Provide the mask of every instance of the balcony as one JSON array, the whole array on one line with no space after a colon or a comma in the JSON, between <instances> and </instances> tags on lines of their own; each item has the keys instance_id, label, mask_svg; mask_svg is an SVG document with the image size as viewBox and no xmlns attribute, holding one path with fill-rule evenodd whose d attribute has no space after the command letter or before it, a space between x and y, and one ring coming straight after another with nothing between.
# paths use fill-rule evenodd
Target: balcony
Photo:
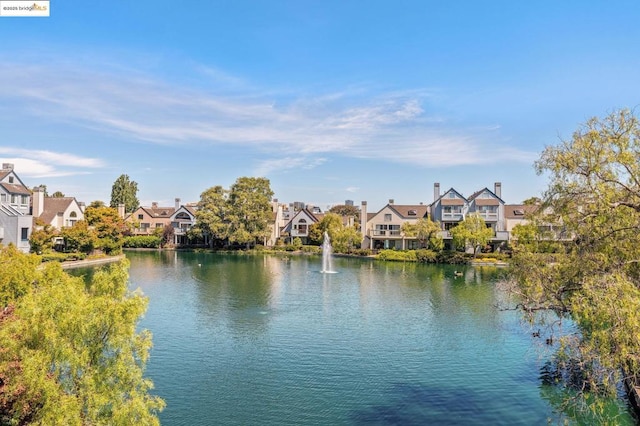
<instances>
[{"instance_id":1,"label":"balcony","mask_svg":"<svg viewBox=\"0 0 640 426\"><path fill-rule=\"evenodd\" d=\"M453 213L448 213L442 212L441 217L442 215L442 221L460 221L463 219L463 215L460 211L460 213L455 212Z\"/></svg>"}]
</instances>

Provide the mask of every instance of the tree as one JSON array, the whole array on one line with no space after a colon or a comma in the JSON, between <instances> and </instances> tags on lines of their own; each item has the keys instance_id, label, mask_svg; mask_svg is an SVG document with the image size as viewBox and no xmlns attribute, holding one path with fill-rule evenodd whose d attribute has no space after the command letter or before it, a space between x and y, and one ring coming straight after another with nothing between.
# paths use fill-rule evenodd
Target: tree
<instances>
[{"instance_id":1,"label":"tree","mask_svg":"<svg viewBox=\"0 0 640 426\"><path fill-rule=\"evenodd\" d=\"M65 196L65 194L60 191L56 191L50 196L53 198L64 198Z\"/></svg>"},{"instance_id":2,"label":"tree","mask_svg":"<svg viewBox=\"0 0 640 426\"><path fill-rule=\"evenodd\" d=\"M162 400L148 393L153 384L142 375L152 341L149 332L136 332L136 324L146 308L146 299L139 294L127 290L127 262L123 261L95 274L90 284L86 285L81 278L74 278L65 274L58 263L49 263L38 269L38 256L22 254L12 247L0 250L0 262L8 266L0 269L0 347L0 424L57 424L74 425L97 424L159 424L157 414L165 406Z\"/></svg>"},{"instance_id":3,"label":"tree","mask_svg":"<svg viewBox=\"0 0 640 426\"><path fill-rule=\"evenodd\" d=\"M493 230L487 226L483 218L478 214L469 214L458 225L450 230L454 244L459 248L464 249L469 245L473 250L474 258L478 251L490 241L493 236Z\"/></svg>"},{"instance_id":4,"label":"tree","mask_svg":"<svg viewBox=\"0 0 640 426\"><path fill-rule=\"evenodd\" d=\"M637 315L640 310L640 246L637 242L640 224L640 123L630 110L619 110L602 119L591 118L574 133L571 139L546 148L535 165L538 173L549 174L550 182L544 196L543 207L536 211L543 222L561 224L572 241L564 243L564 252L551 262L524 249L512 258L512 275L515 280L519 307L527 314L550 310L560 318L570 316L579 327L579 335L561 337L559 351L554 359L556 368L565 385L593 392L614 395L621 371L634 378L640 377L640 322Z\"/></svg>"},{"instance_id":5,"label":"tree","mask_svg":"<svg viewBox=\"0 0 640 426\"><path fill-rule=\"evenodd\" d=\"M57 230L49 224L45 224L41 229L34 230L31 234L30 239L30 251L33 253L40 254L47 253L53 251L53 247L54 239L58 234Z\"/></svg>"},{"instance_id":6,"label":"tree","mask_svg":"<svg viewBox=\"0 0 640 426\"><path fill-rule=\"evenodd\" d=\"M66 227L61 230L60 235L64 240L65 251L70 252L80 252L90 254L97 244L97 237L96 232L92 229L90 229L87 222L85 220L76 222L72 227Z\"/></svg>"},{"instance_id":7,"label":"tree","mask_svg":"<svg viewBox=\"0 0 640 426\"><path fill-rule=\"evenodd\" d=\"M329 211L329 212L339 214L337 215L344 216L351 216L359 219L360 211L357 207L348 205L336 205L332 207L331 207Z\"/></svg>"},{"instance_id":8,"label":"tree","mask_svg":"<svg viewBox=\"0 0 640 426\"><path fill-rule=\"evenodd\" d=\"M84 211L85 219L88 224L94 228L97 234L98 240L95 248L101 248L108 254L117 254L121 252L123 240L123 232L126 228L125 222L118 214L117 210L113 208L104 206L100 207L93 207L93 203Z\"/></svg>"},{"instance_id":9,"label":"tree","mask_svg":"<svg viewBox=\"0 0 640 426\"><path fill-rule=\"evenodd\" d=\"M408 237L415 237L420 244L420 247L426 247L434 251L441 251L445 245L441 235L441 229L438 223L432 221L428 218L421 218L415 223L404 222L400 230Z\"/></svg>"},{"instance_id":10,"label":"tree","mask_svg":"<svg viewBox=\"0 0 640 426\"><path fill-rule=\"evenodd\" d=\"M229 190L227 219L229 227L228 237L230 242L245 244L248 248L258 240L268 237L271 231L269 226L272 221L272 213L271 199L273 195L269 180L265 178L242 177L237 179Z\"/></svg>"},{"instance_id":11,"label":"tree","mask_svg":"<svg viewBox=\"0 0 640 426\"><path fill-rule=\"evenodd\" d=\"M135 181L131 181L128 175L124 174L117 178L112 187L110 206L114 208L117 208L119 204L124 204L126 213L131 213L139 207L139 200L137 199L138 185Z\"/></svg>"},{"instance_id":12,"label":"tree","mask_svg":"<svg viewBox=\"0 0 640 426\"><path fill-rule=\"evenodd\" d=\"M196 219L195 231L199 234L208 236L209 240L210 246L213 247L214 240L225 240L228 236L228 223L226 222L227 208L227 198L228 192L220 186L214 186L201 193L198 208L195 213Z\"/></svg>"}]
</instances>

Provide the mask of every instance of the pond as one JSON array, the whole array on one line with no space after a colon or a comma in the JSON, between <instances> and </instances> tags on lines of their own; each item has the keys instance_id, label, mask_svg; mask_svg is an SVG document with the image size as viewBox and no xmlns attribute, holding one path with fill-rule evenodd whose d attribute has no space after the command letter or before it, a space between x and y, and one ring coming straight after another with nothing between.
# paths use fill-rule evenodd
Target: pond
<instances>
[{"instance_id":1,"label":"pond","mask_svg":"<svg viewBox=\"0 0 640 426\"><path fill-rule=\"evenodd\" d=\"M562 419L554 410L554 392L541 385L540 372L547 353L516 312L497 309L504 297L495 285L502 271L490 268L459 267L376 262L371 260L334 258L335 274L323 274L321 257L164 252L127 252L131 262L130 279L132 288L140 288L149 298L148 312L139 325L152 331L154 344L146 373L155 383L154 393L165 399L167 407L160 416L163 425L457 425L536 425ZM613 404L620 424L634 424L623 403Z\"/></svg>"}]
</instances>

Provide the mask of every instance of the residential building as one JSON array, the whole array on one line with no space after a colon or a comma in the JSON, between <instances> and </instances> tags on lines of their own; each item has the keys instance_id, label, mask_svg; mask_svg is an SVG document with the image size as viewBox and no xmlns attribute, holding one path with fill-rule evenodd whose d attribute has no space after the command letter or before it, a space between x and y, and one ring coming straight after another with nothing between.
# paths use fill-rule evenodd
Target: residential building
<instances>
[{"instance_id":1,"label":"residential building","mask_svg":"<svg viewBox=\"0 0 640 426\"><path fill-rule=\"evenodd\" d=\"M176 210L176 207L160 207L157 202L153 202L151 207L140 207L124 218L125 222L129 224L134 235L153 235L156 231L156 229L162 229L166 226L171 225L171 221L172 216Z\"/></svg>"},{"instance_id":2,"label":"residential building","mask_svg":"<svg viewBox=\"0 0 640 426\"><path fill-rule=\"evenodd\" d=\"M449 231L460 223L469 214L477 214L484 219L487 226L493 230L493 236L490 242L491 247L494 251L505 245L509 238L509 234L506 227L505 214L504 208L505 204L501 197L501 182L495 182L493 192L485 187L467 198L452 187L441 195L439 182L434 184L434 201L430 206L432 220L441 224L442 230L441 234L447 248L452 249L452 237Z\"/></svg>"},{"instance_id":3,"label":"residential building","mask_svg":"<svg viewBox=\"0 0 640 426\"><path fill-rule=\"evenodd\" d=\"M33 217L30 212L31 206L31 192L14 171L14 165L9 163L3 163L0 172L0 244L5 245L13 244L20 250L27 253L30 249L29 239L31 235L33 221Z\"/></svg>"},{"instance_id":4,"label":"residential building","mask_svg":"<svg viewBox=\"0 0 640 426\"><path fill-rule=\"evenodd\" d=\"M181 199L176 197L175 202L174 211L169 218L170 224L173 228L174 232L174 245L184 245L189 243L187 236L187 232L196 224L196 216L197 204L191 203L184 205L180 205Z\"/></svg>"},{"instance_id":5,"label":"residential building","mask_svg":"<svg viewBox=\"0 0 640 426\"><path fill-rule=\"evenodd\" d=\"M287 223L282 230L282 235L286 237L286 242L291 242L296 238L300 238L303 244L307 244L309 241L309 231L311 225L320 221L324 215L322 214L314 214L308 208L304 208L297 211Z\"/></svg>"},{"instance_id":6,"label":"residential building","mask_svg":"<svg viewBox=\"0 0 640 426\"><path fill-rule=\"evenodd\" d=\"M377 249L397 249L401 250L418 248L418 242L415 237L409 237L402 232L402 225L405 223L416 223L419 219L428 218L429 214L429 206L423 204L411 205L396 205L393 200L389 200L389 203L379 211L372 215L368 214L366 201L362 201L360 214L361 218L361 232L363 237L362 248Z\"/></svg>"},{"instance_id":7,"label":"residential building","mask_svg":"<svg viewBox=\"0 0 640 426\"><path fill-rule=\"evenodd\" d=\"M78 221L84 220L84 203L80 203L73 197L46 197L44 191L44 187L36 187L33 189L32 206L32 213L33 217L45 225L50 225L56 229L60 230L64 227L71 227Z\"/></svg>"}]
</instances>

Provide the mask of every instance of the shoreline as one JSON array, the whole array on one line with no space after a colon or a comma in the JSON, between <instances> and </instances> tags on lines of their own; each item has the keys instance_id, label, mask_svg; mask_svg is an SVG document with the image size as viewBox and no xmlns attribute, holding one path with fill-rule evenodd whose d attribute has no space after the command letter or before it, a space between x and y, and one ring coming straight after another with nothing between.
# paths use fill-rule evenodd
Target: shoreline
<instances>
[{"instance_id":1,"label":"shoreline","mask_svg":"<svg viewBox=\"0 0 640 426\"><path fill-rule=\"evenodd\" d=\"M94 266L104 264L113 263L121 260L125 258L125 254L120 254L120 255L109 257L94 259L87 259L74 261L64 262L60 262L62 269L72 269L77 268Z\"/></svg>"}]
</instances>

